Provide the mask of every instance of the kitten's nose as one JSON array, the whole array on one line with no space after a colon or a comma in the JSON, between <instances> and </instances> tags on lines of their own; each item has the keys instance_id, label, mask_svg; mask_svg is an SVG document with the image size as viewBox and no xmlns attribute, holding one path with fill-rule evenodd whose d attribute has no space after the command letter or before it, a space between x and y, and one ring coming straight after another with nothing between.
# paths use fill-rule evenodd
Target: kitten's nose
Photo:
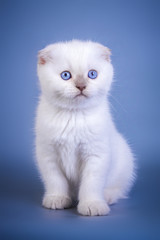
<instances>
[{"instance_id":1,"label":"kitten's nose","mask_svg":"<svg viewBox=\"0 0 160 240\"><path fill-rule=\"evenodd\" d=\"M76 89L77 87L81 92L87 87L84 85L76 85Z\"/></svg>"}]
</instances>

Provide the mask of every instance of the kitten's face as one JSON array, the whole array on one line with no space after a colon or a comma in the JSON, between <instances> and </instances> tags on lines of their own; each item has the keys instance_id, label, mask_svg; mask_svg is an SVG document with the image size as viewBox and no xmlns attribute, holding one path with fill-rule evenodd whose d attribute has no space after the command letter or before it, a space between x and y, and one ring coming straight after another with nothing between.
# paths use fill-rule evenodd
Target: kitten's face
<instances>
[{"instance_id":1,"label":"kitten's face","mask_svg":"<svg viewBox=\"0 0 160 240\"><path fill-rule=\"evenodd\" d=\"M113 74L113 70L112 66L110 62L110 53L109 49L99 44L91 42L72 41L65 43L59 43L51 45L40 51L39 56L38 69L38 73L41 84L42 92L45 97L51 102L70 108L74 107L78 108L89 104L89 103L98 101L102 97L106 96L107 92L109 91L112 80Z\"/></svg>"}]
</instances>

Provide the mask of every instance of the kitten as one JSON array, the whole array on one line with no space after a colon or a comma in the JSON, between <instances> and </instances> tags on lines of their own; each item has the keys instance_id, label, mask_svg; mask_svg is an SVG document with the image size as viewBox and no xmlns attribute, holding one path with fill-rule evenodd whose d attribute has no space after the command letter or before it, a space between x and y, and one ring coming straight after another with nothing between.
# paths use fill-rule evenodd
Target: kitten
<instances>
[{"instance_id":1,"label":"kitten","mask_svg":"<svg viewBox=\"0 0 160 240\"><path fill-rule=\"evenodd\" d=\"M115 203L118 199L126 196L133 182L134 170L134 159L131 151L125 140L116 129L111 117L107 95L111 86L113 75L113 68L109 58L111 54L109 49L100 44L89 41L82 41L74 40L72 41L53 44L48 46L39 52L38 61L38 74L41 88L41 92L40 100L37 111L36 124L36 152L37 162L45 187L45 192L43 200L43 206L47 208L56 209L60 209L69 208L72 204L73 199L78 199L78 212L83 215L107 215L110 210L109 205Z\"/></svg>"}]
</instances>

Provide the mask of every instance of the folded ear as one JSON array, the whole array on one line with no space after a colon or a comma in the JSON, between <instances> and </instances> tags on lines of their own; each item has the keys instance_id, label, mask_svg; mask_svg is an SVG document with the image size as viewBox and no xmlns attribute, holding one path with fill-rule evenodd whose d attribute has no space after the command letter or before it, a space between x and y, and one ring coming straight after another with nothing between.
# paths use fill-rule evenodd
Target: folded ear
<instances>
[{"instance_id":1,"label":"folded ear","mask_svg":"<svg viewBox=\"0 0 160 240\"><path fill-rule=\"evenodd\" d=\"M109 62L111 62L111 57L110 59L111 54L111 51L108 47L102 46L103 50L102 56Z\"/></svg>"},{"instance_id":2,"label":"folded ear","mask_svg":"<svg viewBox=\"0 0 160 240\"><path fill-rule=\"evenodd\" d=\"M44 64L52 59L50 52L48 48L45 48L41 50L38 52L38 64L44 65Z\"/></svg>"},{"instance_id":3,"label":"folded ear","mask_svg":"<svg viewBox=\"0 0 160 240\"><path fill-rule=\"evenodd\" d=\"M100 52L101 57L106 60L106 61L111 62L110 55L111 57L111 50L107 47L101 44L97 43L96 43L98 48Z\"/></svg>"}]
</instances>

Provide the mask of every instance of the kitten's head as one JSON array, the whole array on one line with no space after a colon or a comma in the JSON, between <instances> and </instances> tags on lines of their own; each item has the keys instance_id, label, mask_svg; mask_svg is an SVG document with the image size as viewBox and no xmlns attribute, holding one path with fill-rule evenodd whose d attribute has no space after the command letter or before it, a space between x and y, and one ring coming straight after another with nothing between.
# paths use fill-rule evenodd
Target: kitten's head
<instances>
[{"instance_id":1,"label":"kitten's head","mask_svg":"<svg viewBox=\"0 0 160 240\"><path fill-rule=\"evenodd\" d=\"M74 109L84 108L93 105L99 104L101 99L104 99L110 89L111 84L113 75L113 68L110 62L110 50L106 47L100 44L89 41L84 41L73 40L73 41L58 43L50 45L40 51L38 57L38 74L40 81L42 93L45 98L51 103L56 104L61 107L67 108Z\"/></svg>"}]
</instances>

